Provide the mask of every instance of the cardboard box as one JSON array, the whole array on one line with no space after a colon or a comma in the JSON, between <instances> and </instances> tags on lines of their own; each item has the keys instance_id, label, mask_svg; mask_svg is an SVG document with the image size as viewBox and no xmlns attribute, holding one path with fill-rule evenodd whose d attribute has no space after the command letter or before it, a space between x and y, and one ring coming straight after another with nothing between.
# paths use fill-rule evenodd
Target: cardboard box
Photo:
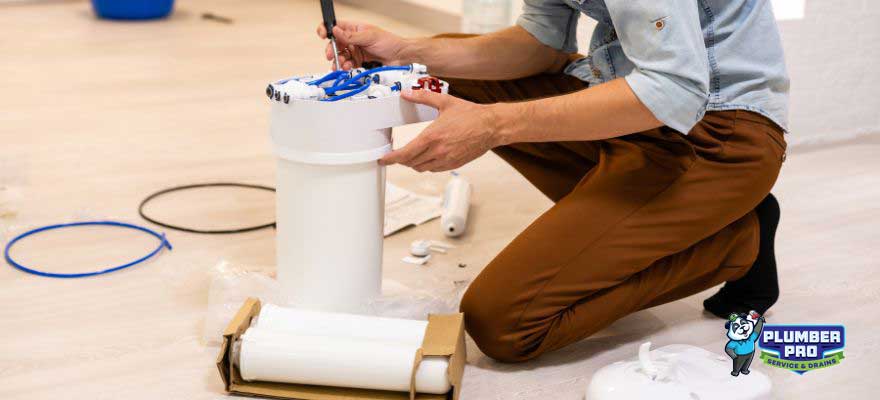
<instances>
[{"instance_id":1,"label":"cardboard box","mask_svg":"<svg viewBox=\"0 0 880 400\"><path fill-rule=\"evenodd\" d=\"M238 369L232 362L232 345L249 327L253 317L259 315L261 304L258 299L250 298L242 306L226 328L217 361L217 365L227 393L285 399L323 400L458 400L461 389L461 385L466 359L463 314L429 315L428 324L422 346L414 357L414 368L424 356L450 356L447 374L453 388L446 395L414 393L414 373L410 393L338 387L266 382L248 382L243 380Z\"/></svg>"}]
</instances>

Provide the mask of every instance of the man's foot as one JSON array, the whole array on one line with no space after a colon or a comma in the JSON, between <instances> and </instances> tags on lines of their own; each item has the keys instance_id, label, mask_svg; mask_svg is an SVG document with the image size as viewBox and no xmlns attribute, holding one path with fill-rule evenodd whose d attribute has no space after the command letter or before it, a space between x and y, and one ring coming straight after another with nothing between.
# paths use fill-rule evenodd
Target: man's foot
<instances>
[{"instance_id":1,"label":"man's foot","mask_svg":"<svg viewBox=\"0 0 880 400\"><path fill-rule=\"evenodd\" d=\"M750 372L750 370L749 370L745 369L747 370L743 370L740 372L744 375L748 375Z\"/></svg>"},{"instance_id":2,"label":"man's foot","mask_svg":"<svg viewBox=\"0 0 880 400\"><path fill-rule=\"evenodd\" d=\"M716 294L703 301L705 310L725 320L732 313L747 313L752 309L762 315L775 303L779 296L779 292L774 243L776 230L780 219L780 210L778 202L771 193L755 208L759 220L760 230L760 245L757 259L747 273L739 280L727 282Z\"/></svg>"},{"instance_id":3,"label":"man's foot","mask_svg":"<svg viewBox=\"0 0 880 400\"><path fill-rule=\"evenodd\" d=\"M731 373L732 376L737 377L739 374L739 372L733 371Z\"/></svg>"}]
</instances>

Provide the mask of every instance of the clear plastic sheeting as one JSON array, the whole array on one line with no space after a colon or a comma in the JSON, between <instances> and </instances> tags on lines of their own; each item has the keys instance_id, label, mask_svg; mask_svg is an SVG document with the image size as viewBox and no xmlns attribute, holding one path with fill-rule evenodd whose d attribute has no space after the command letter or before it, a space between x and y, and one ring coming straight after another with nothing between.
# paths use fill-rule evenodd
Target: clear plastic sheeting
<instances>
[{"instance_id":1,"label":"clear plastic sheeting","mask_svg":"<svg viewBox=\"0 0 880 400\"><path fill-rule=\"evenodd\" d=\"M446 314L458 312L460 301L470 281L451 281L438 278L422 279L412 285L405 285L399 282L388 279L383 280L382 295L365 303L359 313L363 314L397 318L426 320L428 314Z\"/></svg>"},{"instance_id":2,"label":"clear plastic sheeting","mask_svg":"<svg viewBox=\"0 0 880 400\"><path fill-rule=\"evenodd\" d=\"M208 303L203 332L203 342L210 345L219 345L225 327L246 299L250 297L259 298L262 302L297 307L290 297L283 296L280 285L272 275L273 268L246 267L232 265L225 261L221 261L209 272ZM457 312L461 298L467 286L467 281L454 282L432 277L421 280L410 286L388 279L382 281L382 294L378 297L365 301L354 314L421 320L426 320L428 314L445 314ZM195 281L191 277L185 281Z\"/></svg>"},{"instance_id":3,"label":"clear plastic sheeting","mask_svg":"<svg viewBox=\"0 0 880 400\"><path fill-rule=\"evenodd\" d=\"M281 298L280 284L264 269L234 266L225 261L221 261L210 271L210 280L208 292L208 304L203 333L203 341L210 345L219 345L222 339L223 332L229 322L247 298L252 297L258 298L265 303L271 303L286 304L286 299Z\"/></svg>"}]
</instances>

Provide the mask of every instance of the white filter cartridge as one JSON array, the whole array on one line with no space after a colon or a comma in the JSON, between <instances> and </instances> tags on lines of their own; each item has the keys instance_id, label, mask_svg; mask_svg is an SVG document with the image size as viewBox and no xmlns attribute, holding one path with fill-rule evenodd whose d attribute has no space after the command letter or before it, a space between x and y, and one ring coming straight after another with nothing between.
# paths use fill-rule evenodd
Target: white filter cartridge
<instances>
[{"instance_id":1,"label":"white filter cartridge","mask_svg":"<svg viewBox=\"0 0 880 400\"><path fill-rule=\"evenodd\" d=\"M450 180L446 186L444 194L444 202L441 217L441 226L445 235L451 237L456 237L461 235L466 231L468 213L470 204L471 186L469 182L455 174Z\"/></svg>"},{"instance_id":2,"label":"white filter cartridge","mask_svg":"<svg viewBox=\"0 0 880 400\"><path fill-rule=\"evenodd\" d=\"M397 391L408 392L416 353L420 346L416 344L366 339L329 336L311 336L271 331L261 325L247 330L234 348L239 353L232 356L237 361L242 378L249 381L263 381ZM451 388L447 373L449 363L447 357L430 356L421 360L415 374L415 388L418 393L446 394Z\"/></svg>"},{"instance_id":3,"label":"white filter cartridge","mask_svg":"<svg viewBox=\"0 0 880 400\"><path fill-rule=\"evenodd\" d=\"M339 313L324 312L281 307L271 304L267 304L262 307L256 326L263 330L297 335L365 339L400 343L418 346L422 343L427 325L427 321L379 317Z\"/></svg>"}]
</instances>

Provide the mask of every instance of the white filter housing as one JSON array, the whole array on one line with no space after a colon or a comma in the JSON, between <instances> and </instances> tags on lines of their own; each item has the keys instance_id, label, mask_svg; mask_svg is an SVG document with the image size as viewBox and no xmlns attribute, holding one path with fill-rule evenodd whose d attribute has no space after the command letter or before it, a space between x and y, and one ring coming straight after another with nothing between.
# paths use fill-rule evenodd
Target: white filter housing
<instances>
[{"instance_id":1,"label":"white filter housing","mask_svg":"<svg viewBox=\"0 0 880 400\"><path fill-rule=\"evenodd\" d=\"M650 351L650 343L644 343L639 350L639 359L632 361L622 361L603 367L594 374L586 393L586 399L593 400L710 400L772 400L772 385L768 377L756 368L757 360L753 360L751 374L735 377L731 376L732 362L726 355L713 353L695 346L675 344Z\"/></svg>"},{"instance_id":2,"label":"white filter housing","mask_svg":"<svg viewBox=\"0 0 880 400\"><path fill-rule=\"evenodd\" d=\"M277 156L277 273L284 295L295 305L319 310L338 311L354 311L365 301L380 294L381 286L385 180L385 170L376 161L392 149L391 127L431 120L437 116L436 109L404 101L396 93L387 97L329 102L291 98L289 102L272 101L270 128L274 151Z\"/></svg>"}]
</instances>

